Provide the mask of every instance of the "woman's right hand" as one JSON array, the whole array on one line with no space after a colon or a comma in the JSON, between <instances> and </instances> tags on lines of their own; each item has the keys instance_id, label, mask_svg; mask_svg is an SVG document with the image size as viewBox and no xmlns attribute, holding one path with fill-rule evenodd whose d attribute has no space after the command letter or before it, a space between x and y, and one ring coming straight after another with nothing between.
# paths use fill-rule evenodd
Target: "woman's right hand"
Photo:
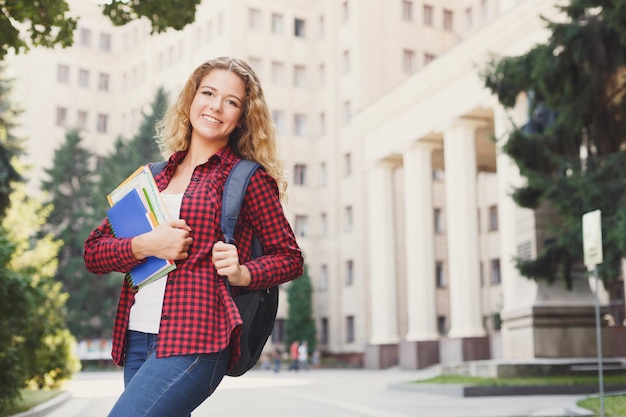
<instances>
[{"instance_id":1,"label":"woman's right hand","mask_svg":"<svg viewBox=\"0 0 626 417\"><path fill-rule=\"evenodd\" d=\"M153 256L163 259L174 260L179 260L186 259L193 240L191 236L191 229L183 219L176 219L174 220L169 220L147 233L135 237L132 241L132 246L133 256L137 259L145 259L146 257Z\"/></svg>"}]
</instances>

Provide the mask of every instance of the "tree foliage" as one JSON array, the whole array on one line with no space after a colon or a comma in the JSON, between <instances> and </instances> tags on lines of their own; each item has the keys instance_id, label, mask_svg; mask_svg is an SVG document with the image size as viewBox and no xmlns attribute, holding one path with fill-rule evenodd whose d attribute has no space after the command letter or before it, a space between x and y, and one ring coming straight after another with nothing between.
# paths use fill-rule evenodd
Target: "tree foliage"
<instances>
[{"instance_id":1,"label":"tree foliage","mask_svg":"<svg viewBox=\"0 0 626 417\"><path fill-rule=\"evenodd\" d=\"M289 306L288 311L288 315L285 326L286 326L286 346L290 345L295 340L308 342L308 349L310 352L316 350L317 340L317 335L315 323L313 317L312 299L313 289L310 278L308 274L308 266L305 264L303 275L290 283L287 290Z\"/></svg>"},{"instance_id":2,"label":"tree foliage","mask_svg":"<svg viewBox=\"0 0 626 417\"><path fill-rule=\"evenodd\" d=\"M503 149L517 164L526 183L514 192L513 197L519 206L549 212L550 237L536 259L516 259L520 273L528 277L552 282L561 277L569 287L572 278L571 271L582 264L582 214L597 209L601 209L604 262L600 268L601 276L607 281L619 276L621 259L626 253L626 155L626 37L626 0L574 0L560 8L566 18L557 22L544 19L551 33L547 43L537 45L524 55L512 57L494 57L482 74L486 86L496 94L501 104L508 108L514 106L520 94L526 94L530 102L530 122L523 126L516 126L507 137Z\"/></svg>"},{"instance_id":3,"label":"tree foliage","mask_svg":"<svg viewBox=\"0 0 626 417\"><path fill-rule=\"evenodd\" d=\"M21 112L15 106L9 98L12 90L12 80L5 79L0 76L0 217L4 214L9 205L9 197L12 191L14 182L23 181L13 165L14 158L24 153L23 150L22 141L13 135L13 131L15 127L15 121ZM0 75L3 71L3 67L0 65Z\"/></svg>"},{"instance_id":4,"label":"tree foliage","mask_svg":"<svg viewBox=\"0 0 626 417\"><path fill-rule=\"evenodd\" d=\"M0 61L4 59L9 50L13 49L17 53L39 46L46 47L52 47L56 46L67 47L73 45L73 37L79 18L69 16L69 7L66 0L5 0L0 3L0 38L4 41L0 47ZM152 23L152 33L160 33L165 31L169 28L179 30L195 20L196 6L203 0L114 0L100 6L104 15L108 17L114 25L120 26L140 18L146 18Z\"/></svg>"}]
</instances>

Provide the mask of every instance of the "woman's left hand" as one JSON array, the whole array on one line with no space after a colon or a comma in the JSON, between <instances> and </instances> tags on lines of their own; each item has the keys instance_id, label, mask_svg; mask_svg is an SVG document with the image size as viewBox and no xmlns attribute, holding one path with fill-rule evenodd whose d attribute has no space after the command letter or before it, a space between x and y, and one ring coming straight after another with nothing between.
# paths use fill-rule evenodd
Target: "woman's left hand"
<instances>
[{"instance_id":1,"label":"woman's left hand","mask_svg":"<svg viewBox=\"0 0 626 417\"><path fill-rule=\"evenodd\" d=\"M248 270L244 265L240 265L236 245L228 244L222 241L217 241L213 247L212 252L212 260L219 275L227 277L230 284L234 286L248 286L250 282L250 275Z\"/></svg>"}]
</instances>

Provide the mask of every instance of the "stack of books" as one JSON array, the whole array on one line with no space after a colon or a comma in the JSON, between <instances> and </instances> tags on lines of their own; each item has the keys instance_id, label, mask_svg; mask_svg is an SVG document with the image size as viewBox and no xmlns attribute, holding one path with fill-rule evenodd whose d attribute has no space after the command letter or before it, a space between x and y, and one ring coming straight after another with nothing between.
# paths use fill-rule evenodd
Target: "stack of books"
<instances>
[{"instance_id":1,"label":"stack of books","mask_svg":"<svg viewBox=\"0 0 626 417\"><path fill-rule=\"evenodd\" d=\"M168 213L151 172L147 166L141 166L107 196L108 201L111 206L107 211L108 220L116 237L129 238L149 232L169 218ZM134 267L126 274L132 286L140 287L164 276L176 268L174 261L162 259L155 257L148 257L144 262Z\"/></svg>"}]
</instances>

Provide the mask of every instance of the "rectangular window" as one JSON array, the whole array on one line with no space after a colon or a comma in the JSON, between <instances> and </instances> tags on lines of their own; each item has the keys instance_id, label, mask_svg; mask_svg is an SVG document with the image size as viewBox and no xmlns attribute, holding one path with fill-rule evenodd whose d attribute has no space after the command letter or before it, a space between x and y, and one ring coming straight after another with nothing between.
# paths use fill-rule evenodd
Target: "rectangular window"
<instances>
[{"instance_id":1,"label":"rectangular window","mask_svg":"<svg viewBox=\"0 0 626 417\"><path fill-rule=\"evenodd\" d=\"M272 82L277 85L284 85L286 76L285 75L285 66L283 63L279 62L272 62L271 67L271 72Z\"/></svg>"},{"instance_id":2,"label":"rectangular window","mask_svg":"<svg viewBox=\"0 0 626 417\"><path fill-rule=\"evenodd\" d=\"M271 340L273 344L279 344L284 342L285 334L284 330L285 326L285 321L284 319L276 318L271 335Z\"/></svg>"},{"instance_id":3,"label":"rectangular window","mask_svg":"<svg viewBox=\"0 0 626 417\"><path fill-rule=\"evenodd\" d=\"M325 84L325 68L324 64L320 64L318 69L319 81L320 86L324 86Z\"/></svg>"},{"instance_id":4,"label":"rectangular window","mask_svg":"<svg viewBox=\"0 0 626 417\"><path fill-rule=\"evenodd\" d=\"M347 343L351 343L355 342L355 320L354 316L350 316L346 317L346 341Z\"/></svg>"},{"instance_id":5,"label":"rectangular window","mask_svg":"<svg viewBox=\"0 0 626 417\"><path fill-rule=\"evenodd\" d=\"M280 110L273 110L272 113L272 117L276 130L277 134L282 134L286 133L285 116L284 112Z\"/></svg>"},{"instance_id":6,"label":"rectangular window","mask_svg":"<svg viewBox=\"0 0 626 417\"><path fill-rule=\"evenodd\" d=\"M343 119L344 125L348 125L351 119L352 115L352 111L351 102L346 100L343 104Z\"/></svg>"},{"instance_id":7,"label":"rectangular window","mask_svg":"<svg viewBox=\"0 0 626 417\"><path fill-rule=\"evenodd\" d=\"M346 262L346 285L349 285L347 286L353 285L354 281L354 264L353 260L349 260L347 261Z\"/></svg>"},{"instance_id":8,"label":"rectangular window","mask_svg":"<svg viewBox=\"0 0 626 417\"><path fill-rule=\"evenodd\" d=\"M424 53L424 65L428 65L430 63L435 60L436 56L434 54L428 53Z\"/></svg>"},{"instance_id":9,"label":"rectangular window","mask_svg":"<svg viewBox=\"0 0 626 417\"><path fill-rule=\"evenodd\" d=\"M435 269L436 283L437 288L441 288L445 287L445 282L444 267L443 262L439 261L437 261L435 265Z\"/></svg>"},{"instance_id":10,"label":"rectangular window","mask_svg":"<svg viewBox=\"0 0 626 417\"><path fill-rule=\"evenodd\" d=\"M96 129L98 133L107 133L108 129L108 115L104 114L99 114L97 120L97 129Z\"/></svg>"},{"instance_id":11,"label":"rectangular window","mask_svg":"<svg viewBox=\"0 0 626 417\"><path fill-rule=\"evenodd\" d=\"M329 342L329 329L328 318L324 317L321 318L320 327L320 343L323 344L328 344Z\"/></svg>"},{"instance_id":12,"label":"rectangular window","mask_svg":"<svg viewBox=\"0 0 626 417\"><path fill-rule=\"evenodd\" d=\"M302 164L295 164L294 167L294 184L302 186L306 185L306 165Z\"/></svg>"},{"instance_id":13,"label":"rectangular window","mask_svg":"<svg viewBox=\"0 0 626 417\"><path fill-rule=\"evenodd\" d=\"M100 36L100 50L108 52L111 51L111 35L107 33L101 33Z\"/></svg>"},{"instance_id":14,"label":"rectangular window","mask_svg":"<svg viewBox=\"0 0 626 417\"><path fill-rule=\"evenodd\" d=\"M67 109L63 107L57 107L56 110L56 125L61 127L65 127L67 123Z\"/></svg>"},{"instance_id":15,"label":"rectangular window","mask_svg":"<svg viewBox=\"0 0 626 417\"><path fill-rule=\"evenodd\" d=\"M320 39L324 37L325 33L325 21L324 16L320 16L319 19L318 23L319 29L319 35Z\"/></svg>"},{"instance_id":16,"label":"rectangular window","mask_svg":"<svg viewBox=\"0 0 626 417\"><path fill-rule=\"evenodd\" d=\"M328 289L328 267L326 264L322 264L320 268L320 290L324 291Z\"/></svg>"},{"instance_id":17,"label":"rectangular window","mask_svg":"<svg viewBox=\"0 0 626 417\"><path fill-rule=\"evenodd\" d=\"M263 77L262 59L255 57L249 57L248 59L248 63L250 66L260 79Z\"/></svg>"},{"instance_id":18,"label":"rectangular window","mask_svg":"<svg viewBox=\"0 0 626 417\"><path fill-rule=\"evenodd\" d=\"M296 215L295 218L294 234L299 237L304 237L308 236L308 217L305 215Z\"/></svg>"},{"instance_id":19,"label":"rectangular window","mask_svg":"<svg viewBox=\"0 0 626 417\"><path fill-rule=\"evenodd\" d=\"M499 226L498 221L498 209L497 205L494 205L489 207L488 211L489 217L489 231L497 231Z\"/></svg>"},{"instance_id":20,"label":"rectangular window","mask_svg":"<svg viewBox=\"0 0 626 417\"><path fill-rule=\"evenodd\" d=\"M91 47L91 30L83 28L79 30L79 33L80 45L84 47Z\"/></svg>"},{"instance_id":21,"label":"rectangular window","mask_svg":"<svg viewBox=\"0 0 626 417\"><path fill-rule=\"evenodd\" d=\"M342 53L342 61L341 59L342 64L342 68L343 74L346 74L350 72L351 68L350 55L350 51L345 49Z\"/></svg>"},{"instance_id":22,"label":"rectangular window","mask_svg":"<svg viewBox=\"0 0 626 417\"><path fill-rule=\"evenodd\" d=\"M294 21L294 36L297 37L304 38L305 36L305 19L295 18Z\"/></svg>"},{"instance_id":23,"label":"rectangular window","mask_svg":"<svg viewBox=\"0 0 626 417\"><path fill-rule=\"evenodd\" d=\"M472 29L473 25L473 12L471 7L470 7L465 10L466 29L468 30Z\"/></svg>"},{"instance_id":24,"label":"rectangular window","mask_svg":"<svg viewBox=\"0 0 626 417\"><path fill-rule=\"evenodd\" d=\"M294 67L294 86L299 87L306 87L307 83L306 82L306 66L297 65L295 66Z\"/></svg>"},{"instance_id":25,"label":"rectangular window","mask_svg":"<svg viewBox=\"0 0 626 417\"><path fill-rule=\"evenodd\" d=\"M98 89L101 91L108 91L109 89L109 75L105 73L101 73L99 74L98 85Z\"/></svg>"},{"instance_id":26,"label":"rectangular window","mask_svg":"<svg viewBox=\"0 0 626 417\"><path fill-rule=\"evenodd\" d=\"M77 127L82 130L83 130L87 128L88 118L88 112L84 111L78 111L77 116Z\"/></svg>"},{"instance_id":27,"label":"rectangular window","mask_svg":"<svg viewBox=\"0 0 626 417\"><path fill-rule=\"evenodd\" d=\"M319 116L319 136L321 136L325 135L326 131L326 120L325 113L320 113Z\"/></svg>"},{"instance_id":28,"label":"rectangular window","mask_svg":"<svg viewBox=\"0 0 626 417\"><path fill-rule=\"evenodd\" d=\"M302 114L295 114L294 117L294 134L295 136L304 138L308 137L307 119L306 115Z\"/></svg>"},{"instance_id":29,"label":"rectangular window","mask_svg":"<svg viewBox=\"0 0 626 417\"><path fill-rule=\"evenodd\" d=\"M499 284L501 283L500 264L500 260L498 259L494 259L492 260L491 261L491 280L492 284Z\"/></svg>"},{"instance_id":30,"label":"rectangular window","mask_svg":"<svg viewBox=\"0 0 626 417\"><path fill-rule=\"evenodd\" d=\"M327 166L325 162L321 162L320 164L319 175L320 186L325 186L327 183Z\"/></svg>"},{"instance_id":31,"label":"rectangular window","mask_svg":"<svg viewBox=\"0 0 626 417\"><path fill-rule=\"evenodd\" d=\"M447 334L446 316L438 316L437 319L437 327L439 335L444 336Z\"/></svg>"},{"instance_id":32,"label":"rectangular window","mask_svg":"<svg viewBox=\"0 0 626 417\"><path fill-rule=\"evenodd\" d=\"M272 13L272 22L271 20L272 28L272 32L278 35L283 35L284 33L284 18L282 14L278 14L274 13L273 15Z\"/></svg>"},{"instance_id":33,"label":"rectangular window","mask_svg":"<svg viewBox=\"0 0 626 417\"><path fill-rule=\"evenodd\" d=\"M435 208L434 211L434 228L435 233L439 234L443 233L443 221L442 210L439 208Z\"/></svg>"},{"instance_id":34,"label":"rectangular window","mask_svg":"<svg viewBox=\"0 0 626 417\"><path fill-rule=\"evenodd\" d=\"M345 177L350 177L352 172L352 166L351 153L348 153L344 154L344 173Z\"/></svg>"},{"instance_id":35,"label":"rectangular window","mask_svg":"<svg viewBox=\"0 0 626 417\"><path fill-rule=\"evenodd\" d=\"M341 7L341 12L342 20L344 23L349 21L349 4L347 0L345 1L343 1Z\"/></svg>"},{"instance_id":36,"label":"rectangular window","mask_svg":"<svg viewBox=\"0 0 626 417\"><path fill-rule=\"evenodd\" d=\"M408 0L403 0L402 3L402 16L403 20L408 21L412 21L413 19L413 2Z\"/></svg>"},{"instance_id":37,"label":"rectangular window","mask_svg":"<svg viewBox=\"0 0 626 417\"><path fill-rule=\"evenodd\" d=\"M260 10L250 8L248 14L248 25L250 29L257 31L261 31L262 29L262 14Z\"/></svg>"},{"instance_id":38,"label":"rectangular window","mask_svg":"<svg viewBox=\"0 0 626 417\"><path fill-rule=\"evenodd\" d=\"M344 229L347 232L351 232L353 229L353 210L352 206L346 206L344 210L344 218L345 222Z\"/></svg>"},{"instance_id":39,"label":"rectangular window","mask_svg":"<svg viewBox=\"0 0 626 417\"><path fill-rule=\"evenodd\" d=\"M453 12L450 10L444 10L443 13L443 26L444 30L449 31L453 31Z\"/></svg>"},{"instance_id":40,"label":"rectangular window","mask_svg":"<svg viewBox=\"0 0 626 417\"><path fill-rule=\"evenodd\" d=\"M408 74L412 74L417 70L416 57L415 51L406 49L403 52L403 71Z\"/></svg>"},{"instance_id":41,"label":"rectangular window","mask_svg":"<svg viewBox=\"0 0 626 417\"><path fill-rule=\"evenodd\" d=\"M60 83L68 84L69 82L69 65L59 64L57 68L57 81Z\"/></svg>"},{"instance_id":42,"label":"rectangular window","mask_svg":"<svg viewBox=\"0 0 626 417\"><path fill-rule=\"evenodd\" d=\"M424 5L423 8L423 24L426 26L432 27L434 19L433 18L433 6L429 5Z\"/></svg>"},{"instance_id":43,"label":"rectangular window","mask_svg":"<svg viewBox=\"0 0 626 417\"><path fill-rule=\"evenodd\" d=\"M89 87L89 71L84 69L80 69L79 72L79 78L78 82L80 87L87 88Z\"/></svg>"},{"instance_id":44,"label":"rectangular window","mask_svg":"<svg viewBox=\"0 0 626 417\"><path fill-rule=\"evenodd\" d=\"M322 237L326 237L328 233L328 225L327 214L325 213L321 213L320 216L320 225L319 230L321 238Z\"/></svg>"},{"instance_id":45,"label":"rectangular window","mask_svg":"<svg viewBox=\"0 0 626 417\"><path fill-rule=\"evenodd\" d=\"M489 10L488 1L486 0L481 0L481 12L483 20L484 20L488 19L489 15Z\"/></svg>"}]
</instances>

